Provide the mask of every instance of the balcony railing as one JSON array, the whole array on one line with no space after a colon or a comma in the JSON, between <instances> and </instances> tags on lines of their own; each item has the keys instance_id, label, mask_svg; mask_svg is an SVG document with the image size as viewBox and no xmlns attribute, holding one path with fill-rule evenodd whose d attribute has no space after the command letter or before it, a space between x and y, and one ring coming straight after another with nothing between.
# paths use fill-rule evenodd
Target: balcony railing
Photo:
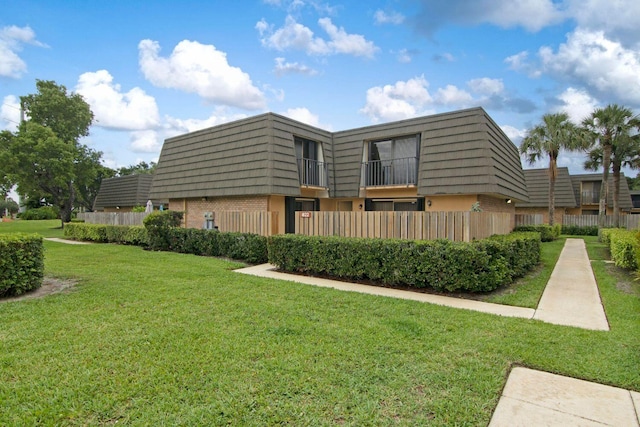
<instances>
[{"instance_id":1,"label":"balcony railing","mask_svg":"<svg viewBox=\"0 0 640 427\"><path fill-rule=\"evenodd\" d=\"M304 159L298 159L298 168L300 185L306 186L310 186L327 188L328 186L327 178L328 174L327 164L326 163L315 160L303 158Z\"/></svg>"},{"instance_id":2,"label":"balcony railing","mask_svg":"<svg viewBox=\"0 0 640 427\"><path fill-rule=\"evenodd\" d=\"M413 157L388 160L377 160L362 163L362 181L366 187L383 186L399 186L416 185L417 181L418 158Z\"/></svg>"},{"instance_id":3,"label":"balcony railing","mask_svg":"<svg viewBox=\"0 0 640 427\"><path fill-rule=\"evenodd\" d=\"M600 191L582 191L581 196L581 203L582 205L589 204L598 204L600 199Z\"/></svg>"}]
</instances>

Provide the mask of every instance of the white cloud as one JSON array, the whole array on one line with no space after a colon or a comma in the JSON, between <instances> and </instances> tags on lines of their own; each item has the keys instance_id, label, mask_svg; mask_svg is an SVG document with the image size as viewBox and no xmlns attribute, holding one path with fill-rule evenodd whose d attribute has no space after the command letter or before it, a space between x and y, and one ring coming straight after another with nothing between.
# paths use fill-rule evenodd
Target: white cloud
<instances>
[{"instance_id":1,"label":"white cloud","mask_svg":"<svg viewBox=\"0 0 640 427\"><path fill-rule=\"evenodd\" d=\"M377 10L374 15L374 20L376 24L391 24L398 25L403 23L406 17L400 13L394 11L387 13L381 10Z\"/></svg>"},{"instance_id":2,"label":"white cloud","mask_svg":"<svg viewBox=\"0 0 640 427\"><path fill-rule=\"evenodd\" d=\"M13 132L17 130L20 120L20 104L19 99L13 95L9 95L4 97L0 111L0 130L8 130Z\"/></svg>"},{"instance_id":3,"label":"white cloud","mask_svg":"<svg viewBox=\"0 0 640 427\"><path fill-rule=\"evenodd\" d=\"M397 60L402 63L408 63L412 61L412 57L408 50L406 49L401 49L401 50L397 52Z\"/></svg>"},{"instance_id":4,"label":"white cloud","mask_svg":"<svg viewBox=\"0 0 640 427\"><path fill-rule=\"evenodd\" d=\"M473 79L468 82L469 87L476 93L487 96L503 94L504 90L504 82L500 79L493 79L484 77L486 78L481 78Z\"/></svg>"},{"instance_id":5,"label":"white cloud","mask_svg":"<svg viewBox=\"0 0 640 427\"><path fill-rule=\"evenodd\" d=\"M27 64L22 60L18 54L22 49L23 45L28 44L46 48L46 45L36 40L35 32L29 27L6 26L0 29L0 77L20 78L27 70Z\"/></svg>"},{"instance_id":6,"label":"white cloud","mask_svg":"<svg viewBox=\"0 0 640 427\"><path fill-rule=\"evenodd\" d=\"M143 130L141 131L134 131L130 133L130 147L133 152L140 153L156 153L160 151L163 143L157 131L151 130Z\"/></svg>"},{"instance_id":7,"label":"white cloud","mask_svg":"<svg viewBox=\"0 0 640 427\"><path fill-rule=\"evenodd\" d=\"M136 87L125 93L121 91L120 85L113 82L113 78L107 70L98 70L100 71L83 73L79 78L76 88L76 92L82 95L90 105L95 117L97 126L107 128L129 130L143 130L158 127L160 119L155 99L147 94L141 89Z\"/></svg>"},{"instance_id":8,"label":"white cloud","mask_svg":"<svg viewBox=\"0 0 640 427\"><path fill-rule=\"evenodd\" d=\"M467 92L452 85L448 85L443 88L439 88L436 92L434 97L434 101L438 104L450 106L454 106L458 108L470 106L473 102L473 97Z\"/></svg>"},{"instance_id":9,"label":"white cloud","mask_svg":"<svg viewBox=\"0 0 640 427\"><path fill-rule=\"evenodd\" d=\"M289 74L317 75L317 71L303 64L296 62L291 63L287 62L285 58L279 57L274 59L276 63L274 71L277 76L281 76Z\"/></svg>"},{"instance_id":10,"label":"white cloud","mask_svg":"<svg viewBox=\"0 0 640 427\"><path fill-rule=\"evenodd\" d=\"M637 46L640 44L640 27L638 24L638 18L640 15L640 3L636 0L567 0L566 3L569 14L575 19L579 27L593 31L601 30L610 38L621 40L624 43Z\"/></svg>"},{"instance_id":11,"label":"white cloud","mask_svg":"<svg viewBox=\"0 0 640 427\"><path fill-rule=\"evenodd\" d=\"M527 51L523 51L508 57L503 61L508 64L510 69L515 70L513 71L523 72L532 78L537 78L541 76L541 71L533 64L529 60L529 54Z\"/></svg>"},{"instance_id":12,"label":"white cloud","mask_svg":"<svg viewBox=\"0 0 640 427\"><path fill-rule=\"evenodd\" d=\"M158 87L171 88L197 94L205 99L214 103L252 110L261 109L266 106L264 94L252 83L250 76L239 68L230 66L225 53L218 50L212 45L206 45L193 41L184 40L177 44L170 56L165 58L159 56L160 46L157 42L147 39L139 42L139 65L146 79Z\"/></svg>"},{"instance_id":13,"label":"white cloud","mask_svg":"<svg viewBox=\"0 0 640 427\"><path fill-rule=\"evenodd\" d=\"M420 76L404 81L399 81L392 85L378 86L368 89L366 95L366 105L359 111L370 117L373 122L399 120L414 117L418 115L427 113L422 109L425 105L430 104L433 100L427 89L429 85L424 76Z\"/></svg>"},{"instance_id":14,"label":"white cloud","mask_svg":"<svg viewBox=\"0 0 640 427\"><path fill-rule=\"evenodd\" d=\"M520 141L526 136L527 130L525 129L519 129L509 125L502 125L501 128L504 132L514 144L519 145Z\"/></svg>"},{"instance_id":15,"label":"white cloud","mask_svg":"<svg viewBox=\"0 0 640 427\"><path fill-rule=\"evenodd\" d=\"M313 113L306 108L302 107L298 108L290 108L280 114L290 118L309 125L323 129L327 130L331 130L331 126L321 124L318 115Z\"/></svg>"},{"instance_id":16,"label":"white cloud","mask_svg":"<svg viewBox=\"0 0 640 427\"><path fill-rule=\"evenodd\" d=\"M598 106L598 101L590 96L586 91L570 87L557 97L561 101L561 105L554 109L555 112L566 112L569 116L570 120L576 124L580 124L582 120L591 114Z\"/></svg>"},{"instance_id":17,"label":"white cloud","mask_svg":"<svg viewBox=\"0 0 640 427\"><path fill-rule=\"evenodd\" d=\"M446 1L420 1L421 9L414 20L412 20L417 29L431 35L440 27L445 24L479 25L486 23L506 28L517 27L522 27L529 31L538 31L546 26L558 23L565 19L566 15L562 9L562 5L552 0L477 0L471 2L467 0L450 0Z\"/></svg>"},{"instance_id":18,"label":"white cloud","mask_svg":"<svg viewBox=\"0 0 640 427\"><path fill-rule=\"evenodd\" d=\"M310 55L323 55L344 54L367 57L372 57L378 50L374 43L366 40L364 36L357 34L348 34L342 27L338 27L333 24L330 18L322 18L318 20L318 25L328 34L328 40L315 36L311 29L297 22L290 14L286 19L284 26L275 30L264 20L259 21L255 27L259 31L262 45L279 51L292 50L300 50Z\"/></svg>"},{"instance_id":19,"label":"white cloud","mask_svg":"<svg viewBox=\"0 0 640 427\"><path fill-rule=\"evenodd\" d=\"M604 96L626 103L640 104L640 52L636 50L626 49L619 42L608 39L602 31L592 32L579 29L569 35L566 43L559 46L557 53L548 47L541 48L539 54L544 70L558 78L574 81Z\"/></svg>"},{"instance_id":20,"label":"white cloud","mask_svg":"<svg viewBox=\"0 0 640 427\"><path fill-rule=\"evenodd\" d=\"M218 107L212 112L211 116L205 119L180 119L169 116L165 116L165 133L167 137L200 130L237 120L247 117L246 114L237 113L233 114L229 113L225 107Z\"/></svg>"}]
</instances>

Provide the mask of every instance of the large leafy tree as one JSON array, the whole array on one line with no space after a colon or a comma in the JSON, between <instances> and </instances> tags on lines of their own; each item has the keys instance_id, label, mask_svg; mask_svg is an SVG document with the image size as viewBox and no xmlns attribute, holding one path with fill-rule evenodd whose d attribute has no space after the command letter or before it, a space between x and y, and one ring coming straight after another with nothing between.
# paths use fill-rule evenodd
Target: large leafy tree
<instances>
[{"instance_id":1,"label":"large leafy tree","mask_svg":"<svg viewBox=\"0 0 640 427\"><path fill-rule=\"evenodd\" d=\"M138 174L153 174L157 166L155 162L151 162L147 163L144 161L142 161L137 164L118 168L116 172L118 176L122 176Z\"/></svg>"},{"instance_id":2,"label":"large leafy tree","mask_svg":"<svg viewBox=\"0 0 640 427\"><path fill-rule=\"evenodd\" d=\"M529 164L532 164L544 157L548 158L549 192L548 204L549 224L554 225L555 207L555 185L557 177L557 160L561 150L575 151L584 148L580 138L577 137L577 128L570 122L566 113L557 113L555 114L547 114L542 117L542 122L530 129L528 131L520 146L520 151L526 158Z\"/></svg>"},{"instance_id":3,"label":"large leafy tree","mask_svg":"<svg viewBox=\"0 0 640 427\"><path fill-rule=\"evenodd\" d=\"M0 199L4 200L13 186L14 182L10 174L10 167L11 161L9 151L10 144L11 144L15 136L10 132L5 130L0 132Z\"/></svg>"},{"instance_id":4,"label":"large leafy tree","mask_svg":"<svg viewBox=\"0 0 640 427\"><path fill-rule=\"evenodd\" d=\"M632 158L637 156L635 144L638 138L634 134L640 127L640 122L630 109L616 104L611 104L605 107L594 110L589 117L585 118L582 123L584 134L592 148L589 154L589 159L585 165L592 168L599 166L603 167L599 205L599 227L605 226L606 207L606 201L608 189L609 174L613 165L614 190L613 199L614 223L618 224L619 216L619 190L621 169L624 164L633 162Z\"/></svg>"},{"instance_id":5,"label":"large leafy tree","mask_svg":"<svg viewBox=\"0 0 640 427\"><path fill-rule=\"evenodd\" d=\"M115 177L116 171L101 164L101 159L102 153L81 145L79 148L79 155L76 162L76 177L74 184L76 195L76 205L82 207L88 211L92 211L94 202L97 196L100 186L102 180L108 178Z\"/></svg>"},{"instance_id":6,"label":"large leafy tree","mask_svg":"<svg viewBox=\"0 0 640 427\"><path fill-rule=\"evenodd\" d=\"M21 106L28 119L20 125L18 130L8 145L7 156L7 167L9 174L18 185L18 191L22 194L28 194L59 207L62 223L68 222L78 194L81 200L85 197L82 192L97 172L89 170L101 167L99 160L101 153L96 152L79 143L80 138L89 134L89 128L93 121L93 114L81 95L67 92L67 88L52 81L36 81L37 93L21 97Z\"/></svg>"}]
</instances>

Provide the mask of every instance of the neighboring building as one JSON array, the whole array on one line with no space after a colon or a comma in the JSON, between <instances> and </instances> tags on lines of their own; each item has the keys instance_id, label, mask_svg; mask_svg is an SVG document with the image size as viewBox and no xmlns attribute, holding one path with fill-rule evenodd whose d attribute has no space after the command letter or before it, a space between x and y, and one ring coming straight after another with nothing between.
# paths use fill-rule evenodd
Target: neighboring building
<instances>
[{"instance_id":1,"label":"neighboring building","mask_svg":"<svg viewBox=\"0 0 640 427\"><path fill-rule=\"evenodd\" d=\"M598 215L602 173L570 175L567 167L560 167L558 171L555 188L555 223L562 224L562 215ZM548 206L549 184L548 169L529 169L524 171L529 197L528 202L517 202L516 207L516 214L543 214L543 223L548 223ZM620 196L619 201L621 213L631 213L632 205L631 197L626 179L622 175L620 183ZM613 179L610 174L607 196L607 215L611 215L613 211Z\"/></svg>"},{"instance_id":2,"label":"neighboring building","mask_svg":"<svg viewBox=\"0 0 640 427\"><path fill-rule=\"evenodd\" d=\"M150 197L150 191L153 179L153 174L137 174L111 178L102 180L98 194L94 202L93 210L107 212L130 212L135 206L145 206ZM152 199L155 208L157 209L161 203L161 199Z\"/></svg>"},{"instance_id":3,"label":"neighboring building","mask_svg":"<svg viewBox=\"0 0 640 427\"><path fill-rule=\"evenodd\" d=\"M599 211L599 202L601 191L602 177L602 173L571 175L575 196L579 206L575 211L568 213L574 215L598 215ZM623 173L620 178L619 199L619 206L621 213L630 213L632 208L631 196L629 190L627 181ZM612 174L609 174L606 199L606 214L610 216L613 212L613 194L614 190Z\"/></svg>"},{"instance_id":4,"label":"neighboring building","mask_svg":"<svg viewBox=\"0 0 640 427\"><path fill-rule=\"evenodd\" d=\"M524 174L529 197L529 201L519 202L516 203L516 214L542 214L544 224L549 223L549 172L547 168L543 169L528 169L524 170ZM572 181L567 167L558 167L554 193L555 197L555 208L554 223L561 224L563 215L573 212L578 206L574 192Z\"/></svg>"},{"instance_id":5,"label":"neighboring building","mask_svg":"<svg viewBox=\"0 0 640 427\"><path fill-rule=\"evenodd\" d=\"M488 212L516 212L512 202L527 200L527 191L517 148L481 107L337 132L322 130L273 113L264 114L167 139L163 145L151 191L151 198L169 200L169 209L185 211L185 226L201 228L206 212L233 211L263 211L278 212L278 232L293 232L296 211L426 210L431 211L469 211L475 202Z\"/></svg>"}]
</instances>

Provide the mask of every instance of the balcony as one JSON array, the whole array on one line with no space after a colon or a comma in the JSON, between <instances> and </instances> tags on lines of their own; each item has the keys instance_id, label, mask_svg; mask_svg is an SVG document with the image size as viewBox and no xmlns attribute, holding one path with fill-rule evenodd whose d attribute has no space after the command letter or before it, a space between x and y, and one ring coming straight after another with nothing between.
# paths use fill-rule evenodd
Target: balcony
<instances>
[{"instance_id":1,"label":"balcony","mask_svg":"<svg viewBox=\"0 0 640 427\"><path fill-rule=\"evenodd\" d=\"M365 187L394 186L405 186L416 185L417 181L418 157L409 157L407 158L401 158L390 160L375 160L362 163L362 182Z\"/></svg>"},{"instance_id":2,"label":"balcony","mask_svg":"<svg viewBox=\"0 0 640 427\"><path fill-rule=\"evenodd\" d=\"M599 204L600 196L600 191L582 191L581 196L581 204L584 205L595 204Z\"/></svg>"},{"instance_id":3,"label":"balcony","mask_svg":"<svg viewBox=\"0 0 640 427\"><path fill-rule=\"evenodd\" d=\"M298 159L298 163L299 181L301 186L307 186L327 188L328 186L327 178L328 174L327 164L326 163L315 160L303 158L304 159Z\"/></svg>"}]
</instances>

